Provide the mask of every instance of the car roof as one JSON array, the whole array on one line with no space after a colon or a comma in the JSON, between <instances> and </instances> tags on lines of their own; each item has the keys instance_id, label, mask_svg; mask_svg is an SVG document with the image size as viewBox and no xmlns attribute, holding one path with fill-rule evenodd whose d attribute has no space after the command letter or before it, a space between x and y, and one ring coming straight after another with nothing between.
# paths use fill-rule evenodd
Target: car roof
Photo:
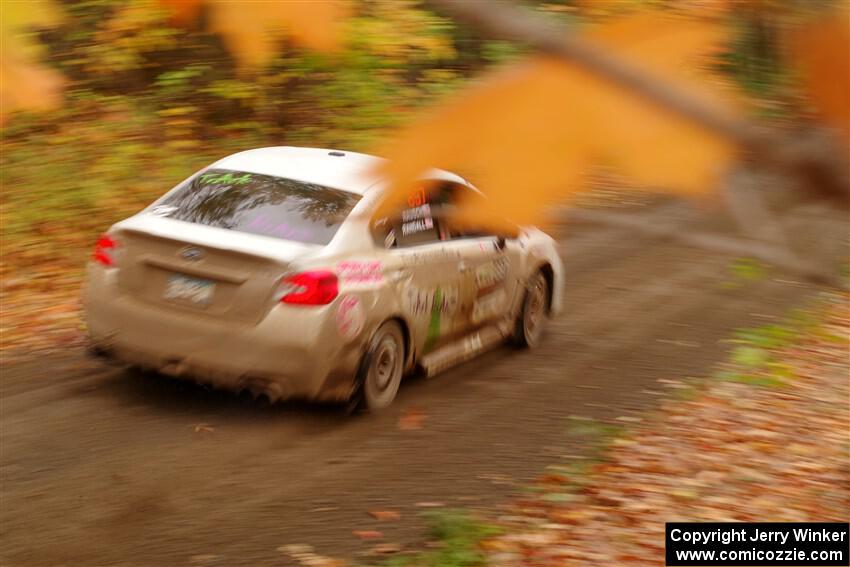
<instances>
[{"instance_id":1,"label":"car roof","mask_svg":"<svg viewBox=\"0 0 850 567\"><path fill-rule=\"evenodd\" d=\"M382 180L375 172L385 159L370 155L342 150L283 146L253 149L230 155L215 162L210 167L236 170L294 179L363 194ZM422 178L446 180L467 185L466 181L460 176L443 170L433 169L426 173Z\"/></svg>"}]
</instances>

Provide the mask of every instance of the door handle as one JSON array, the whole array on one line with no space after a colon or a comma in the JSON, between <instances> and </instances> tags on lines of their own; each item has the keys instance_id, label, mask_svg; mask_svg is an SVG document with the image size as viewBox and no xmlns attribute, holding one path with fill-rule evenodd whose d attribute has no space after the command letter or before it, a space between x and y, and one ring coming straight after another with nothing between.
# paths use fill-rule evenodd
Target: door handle
<instances>
[{"instance_id":1,"label":"door handle","mask_svg":"<svg viewBox=\"0 0 850 567\"><path fill-rule=\"evenodd\" d=\"M461 261L458 265L458 269L460 273L464 273L469 272L472 268L471 264L470 264L465 261Z\"/></svg>"}]
</instances>

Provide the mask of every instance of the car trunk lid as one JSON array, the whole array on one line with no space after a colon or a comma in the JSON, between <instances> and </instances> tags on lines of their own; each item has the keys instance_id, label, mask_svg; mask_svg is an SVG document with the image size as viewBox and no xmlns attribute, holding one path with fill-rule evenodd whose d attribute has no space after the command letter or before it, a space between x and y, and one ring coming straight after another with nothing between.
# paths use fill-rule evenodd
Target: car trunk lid
<instances>
[{"instance_id":1,"label":"car trunk lid","mask_svg":"<svg viewBox=\"0 0 850 567\"><path fill-rule=\"evenodd\" d=\"M140 215L148 218L131 220L116 226L115 235L121 246L118 280L120 290L137 300L163 307L181 310L198 316L249 324L259 323L274 303L274 293L292 261L310 252L315 246L156 217L151 215Z\"/></svg>"}]
</instances>

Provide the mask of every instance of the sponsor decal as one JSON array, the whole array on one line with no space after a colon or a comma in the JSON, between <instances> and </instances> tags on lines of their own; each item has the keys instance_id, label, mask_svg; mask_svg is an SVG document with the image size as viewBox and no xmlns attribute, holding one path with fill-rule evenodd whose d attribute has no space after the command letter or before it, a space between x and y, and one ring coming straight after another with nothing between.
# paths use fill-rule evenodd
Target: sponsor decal
<instances>
[{"instance_id":1,"label":"sponsor decal","mask_svg":"<svg viewBox=\"0 0 850 567\"><path fill-rule=\"evenodd\" d=\"M408 235L426 231L432 229L434 225L432 218L422 218L407 222L402 223L402 235Z\"/></svg>"},{"instance_id":2,"label":"sponsor decal","mask_svg":"<svg viewBox=\"0 0 850 567\"><path fill-rule=\"evenodd\" d=\"M465 353L470 353L479 351L483 347L483 343L482 338L480 333L476 333L464 339L463 346Z\"/></svg>"},{"instance_id":3,"label":"sponsor decal","mask_svg":"<svg viewBox=\"0 0 850 567\"><path fill-rule=\"evenodd\" d=\"M403 210L402 213L402 222L408 222L419 219L424 219L426 218L431 219L431 209L429 204L425 204L421 206Z\"/></svg>"},{"instance_id":4,"label":"sponsor decal","mask_svg":"<svg viewBox=\"0 0 850 567\"><path fill-rule=\"evenodd\" d=\"M406 308L413 316L423 317L427 315L428 319L424 352L428 352L433 349L442 332L442 323L444 315L448 316L454 314L457 310L459 302L459 293L458 288L453 286L444 289L439 286L432 289L421 289L413 287L408 289L405 296Z\"/></svg>"},{"instance_id":5,"label":"sponsor decal","mask_svg":"<svg viewBox=\"0 0 850 567\"><path fill-rule=\"evenodd\" d=\"M313 230L294 227L285 222L279 222L275 221L265 214L261 213L252 219L246 228L248 231L265 236L271 236L286 239L291 239L301 241L308 241L312 239L314 235Z\"/></svg>"},{"instance_id":6,"label":"sponsor decal","mask_svg":"<svg viewBox=\"0 0 850 567\"><path fill-rule=\"evenodd\" d=\"M206 173L199 176L201 183L206 184L217 184L238 185L242 185L250 183L252 179L252 174L248 173L239 176L235 176L230 172L226 173Z\"/></svg>"},{"instance_id":7,"label":"sponsor decal","mask_svg":"<svg viewBox=\"0 0 850 567\"><path fill-rule=\"evenodd\" d=\"M459 301L459 295L457 287L449 287L445 289L438 287L434 289L423 289L412 287L406 291L406 306L408 311L414 315L420 315L426 313L434 313L434 309L441 314L451 314L456 311Z\"/></svg>"},{"instance_id":8,"label":"sponsor decal","mask_svg":"<svg viewBox=\"0 0 850 567\"><path fill-rule=\"evenodd\" d=\"M462 256L459 250L443 247L426 251L414 251L409 255L405 255L403 261L405 265L416 266L426 262L437 262L447 260L452 260L461 258Z\"/></svg>"},{"instance_id":9,"label":"sponsor decal","mask_svg":"<svg viewBox=\"0 0 850 567\"><path fill-rule=\"evenodd\" d=\"M337 264L337 272L342 280L348 284L365 283L379 283L383 281L383 274L382 263L379 261L344 261Z\"/></svg>"},{"instance_id":10,"label":"sponsor decal","mask_svg":"<svg viewBox=\"0 0 850 567\"><path fill-rule=\"evenodd\" d=\"M427 331L425 343L423 347L424 352L430 352L434 347L441 333L441 316L442 312L440 307L442 304L443 298L440 287L437 287L434 292L432 302L431 315Z\"/></svg>"},{"instance_id":11,"label":"sponsor decal","mask_svg":"<svg viewBox=\"0 0 850 567\"><path fill-rule=\"evenodd\" d=\"M509 262L506 257L501 257L493 261L486 263L477 269L475 274L476 282L480 295L486 294L505 281L508 271Z\"/></svg>"},{"instance_id":12,"label":"sponsor decal","mask_svg":"<svg viewBox=\"0 0 850 567\"><path fill-rule=\"evenodd\" d=\"M420 188L416 190L411 192L408 196L407 202L409 207L418 207L426 203L426 193L424 188Z\"/></svg>"},{"instance_id":13,"label":"sponsor decal","mask_svg":"<svg viewBox=\"0 0 850 567\"><path fill-rule=\"evenodd\" d=\"M365 311L359 297L349 295L342 298L339 305L336 316L336 320L338 331L341 337L346 340L352 340L361 333L365 324Z\"/></svg>"},{"instance_id":14,"label":"sponsor decal","mask_svg":"<svg viewBox=\"0 0 850 567\"><path fill-rule=\"evenodd\" d=\"M480 297L475 303L471 317L473 323L480 323L486 320L494 318L504 312L506 303L506 292L503 286L496 291Z\"/></svg>"}]
</instances>

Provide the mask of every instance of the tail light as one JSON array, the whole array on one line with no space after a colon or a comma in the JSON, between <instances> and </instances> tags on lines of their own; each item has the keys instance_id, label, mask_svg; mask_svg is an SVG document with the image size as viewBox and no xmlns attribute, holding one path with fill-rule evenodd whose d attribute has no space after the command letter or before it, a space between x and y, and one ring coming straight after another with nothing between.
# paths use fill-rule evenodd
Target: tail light
<instances>
[{"instance_id":1,"label":"tail light","mask_svg":"<svg viewBox=\"0 0 850 567\"><path fill-rule=\"evenodd\" d=\"M116 240L107 235L102 235L96 243L93 254L93 260L103 265L104 266L111 267L116 265L116 251L118 244Z\"/></svg>"},{"instance_id":2,"label":"tail light","mask_svg":"<svg viewBox=\"0 0 850 567\"><path fill-rule=\"evenodd\" d=\"M332 271L307 271L285 277L282 281L282 293L281 302L288 304L305 305L323 305L331 303L338 296L338 282L337 277Z\"/></svg>"}]
</instances>

